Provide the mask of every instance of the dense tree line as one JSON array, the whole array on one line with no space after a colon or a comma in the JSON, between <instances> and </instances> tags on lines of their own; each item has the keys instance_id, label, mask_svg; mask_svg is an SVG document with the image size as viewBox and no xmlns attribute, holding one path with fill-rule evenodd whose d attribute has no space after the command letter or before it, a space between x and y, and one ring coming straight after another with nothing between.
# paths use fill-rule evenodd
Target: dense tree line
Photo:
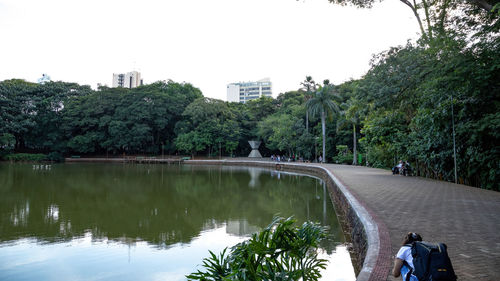
<instances>
[{"instance_id":1,"label":"dense tree line","mask_svg":"<svg viewBox=\"0 0 500 281\"><path fill-rule=\"evenodd\" d=\"M245 104L229 103L219 100L203 97L201 91L190 84L180 84L172 81L155 83L131 89L101 87L96 91L87 86L81 86L74 83L54 82L38 84L16 79L0 81L0 106L1 110L0 137L2 152L58 153L62 155L77 155L170 154L184 154L210 156L229 155L236 156L247 155L250 150L247 140L262 139L265 143L261 149L266 156L269 152L290 154L297 153L306 154L306 158L312 157L309 145L305 146L296 138L304 135L305 96L303 91L296 91L283 94L276 99L262 98Z\"/></svg>"},{"instance_id":2,"label":"dense tree line","mask_svg":"<svg viewBox=\"0 0 500 281\"><path fill-rule=\"evenodd\" d=\"M20 80L7 80L0 83L0 94L1 122L0 127L1 143L3 150L12 149L18 152L58 152L64 154L78 153L83 154L159 153L162 148L174 152L175 126L182 118L183 111L191 102L202 97L201 92L190 84L181 84L173 82L159 82L133 89L100 87L96 92L86 86L81 86L73 83L55 82L36 84Z\"/></svg>"},{"instance_id":3,"label":"dense tree line","mask_svg":"<svg viewBox=\"0 0 500 281\"><path fill-rule=\"evenodd\" d=\"M305 160L315 160L321 154L325 161L360 164L356 154L362 154L362 163L377 167L391 167L399 160L409 160L418 175L458 182L499 191L500 173L500 100L500 29L498 4L492 3L490 11L473 2L441 1L414 1L422 33L420 40L392 48L373 57L370 70L360 79L333 86L328 80L319 83L309 76L297 84L302 88L281 94L276 99L262 98L244 104L234 103L203 97L201 91L188 83L158 82L132 89L102 87L97 90L72 83L54 82L35 84L20 80L7 80L0 83L0 147L3 154L10 152L36 152L66 155L181 154L211 156L247 156L250 150L247 140L262 140L261 153L266 157L272 154L296 156ZM349 3L364 7L374 1L330 1L336 3Z\"/></svg>"}]
</instances>

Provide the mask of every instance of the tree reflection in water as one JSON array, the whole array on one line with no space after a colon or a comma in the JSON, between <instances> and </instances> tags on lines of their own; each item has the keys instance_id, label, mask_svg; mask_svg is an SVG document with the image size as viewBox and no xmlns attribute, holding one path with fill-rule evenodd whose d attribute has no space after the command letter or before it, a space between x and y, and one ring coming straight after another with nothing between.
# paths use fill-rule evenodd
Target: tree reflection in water
<instances>
[{"instance_id":1,"label":"tree reflection in water","mask_svg":"<svg viewBox=\"0 0 500 281\"><path fill-rule=\"evenodd\" d=\"M67 164L53 165L50 171L34 171L30 165L14 164L0 164L0 206L1 222L0 243L29 237L44 242L61 242L83 237L90 233L93 240L110 240L128 244L144 241L157 247L164 248L176 243L188 243L203 231L226 226L226 231L237 236L246 236L266 226L276 214L286 217L293 216L301 223L307 220L317 221L330 228L329 238L321 244L328 254L335 250L335 246L345 241L323 182L313 177L255 168L217 166L90 164Z\"/></svg>"}]
</instances>

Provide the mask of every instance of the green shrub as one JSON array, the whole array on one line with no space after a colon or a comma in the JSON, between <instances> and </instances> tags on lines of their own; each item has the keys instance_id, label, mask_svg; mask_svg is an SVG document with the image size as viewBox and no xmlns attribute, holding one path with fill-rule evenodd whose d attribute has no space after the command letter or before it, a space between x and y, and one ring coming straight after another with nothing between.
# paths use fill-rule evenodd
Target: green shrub
<instances>
[{"instance_id":1,"label":"green shrub","mask_svg":"<svg viewBox=\"0 0 500 281\"><path fill-rule=\"evenodd\" d=\"M351 153L347 153L349 154L336 155L338 156L333 157L333 162L339 164L352 164L353 160L353 154Z\"/></svg>"},{"instance_id":2,"label":"green shrub","mask_svg":"<svg viewBox=\"0 0 500 281\"><path fill-rule=\"evenodd\" d=\"M352 164L353 160L353 155L351 151L349 150L347 145L336 145L336 149L338 152L337 156L332 157L333 163L342 164Z\"/></svg>"},{"instance_id":3,"label":"green shrub","mask_svg":"<svg viewBox=\"0 0 500 281\"><path fill-rule=\"evenodd\" d=\"M21 153L17 153L15 154L10 154L5 156L4 158L7 160L17 162L39 162L47 159L45 154L37 154Z\"/></svg>"},{"instance_id":4,"label":"green shrub","mask_svg":"<svg viewBox=\"0 0 500 281\"><path fill-rule=\"evenodd\" d=\"M250 240L237 244L226 254L227 248L218 256L210 251L210 257L203 260L204 272L200 271L186 276L190 280L202 280L206 281L225 280L257 281L270 280L317 280L321 277L320 270L326 268L326 260L318 258L317 249L319 242L326 236L326 229L314 223L308 222L299 227L293 227L295 220L291 218L286 219L276 217L269 226L260 232L253 234Z\"/></svg>"},{"instance_id":5,"label":"green shrub","mask_svg":"<svg viewBox=\"0 0 500 281\"><path fill-rule=\"evenodd\" d=\"M0 160L6 160L6 156L10 153L9 152L1 150L0 151Z\"/></svg>"},{"instance_id":6,"label":"green shrub","mask_svg":"<svg viewBox=\"0 0 500 281\"><path fill-rule=\"evenodd\" d=\"M48 154L46 158L47 160L57 162L63 162L64 160L64 156L59 152L52 152Z\"/></svg>"}]
</instances>

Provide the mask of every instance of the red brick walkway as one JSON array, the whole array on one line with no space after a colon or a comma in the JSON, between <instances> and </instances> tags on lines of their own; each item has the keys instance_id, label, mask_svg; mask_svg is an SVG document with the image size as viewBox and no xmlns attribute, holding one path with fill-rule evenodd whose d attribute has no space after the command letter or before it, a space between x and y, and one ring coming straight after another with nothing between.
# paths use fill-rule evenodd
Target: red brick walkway
<instances>
[{"instance_id":1,"label":"red brick walkway","mask_svg":"<svg viewBox=\"0 0 500 281\"><path fill-rule=\"evenodd\" d=\"M398 250L403 236L409 231L418 232L423 236L424 240L444 242L448 245L448 250L457 275L459 280L500 280L500 192L494 192L452 183L432 180L416 177L393 176L390 171L378 169L341 165L325 164L327 168L345 184L354 194L360 200L375 214L376 218L383 223L388 231L390 243L390 264ZM395 280L385 266L387 280Z\"/></svg>"}]
</instances>

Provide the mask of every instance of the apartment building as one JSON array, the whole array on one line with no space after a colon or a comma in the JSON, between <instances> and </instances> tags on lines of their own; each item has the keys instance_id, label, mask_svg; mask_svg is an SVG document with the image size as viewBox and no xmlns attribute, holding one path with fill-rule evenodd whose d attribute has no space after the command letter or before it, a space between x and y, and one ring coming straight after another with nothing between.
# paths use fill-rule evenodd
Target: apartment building
<instances>
[{"instance_id":1,"label":"apartment building","mask_svg":"<svg viewBox=\"0 0 500 281\"><path fill-rule=\"evenodd\" d=\"M112 87L116 87L133 88L143 85L143 80L142 80L140 72L134 71L123 74L122 73L118 74L113 73L113 78Z\"/></svg>"},{"instance_id":2,"label":"apartment building","mask_svg":"<svg viewBox=\"0 0 500 281\"><path fill-rule=\"evenodd\" d=\"M257 99L263 96L272 97L272 84L269 78L265 78L254 82L246 82L232 83L227 85L227 102L236 102L245 103L250 100Z\"/></svg>"}]
</instances>

